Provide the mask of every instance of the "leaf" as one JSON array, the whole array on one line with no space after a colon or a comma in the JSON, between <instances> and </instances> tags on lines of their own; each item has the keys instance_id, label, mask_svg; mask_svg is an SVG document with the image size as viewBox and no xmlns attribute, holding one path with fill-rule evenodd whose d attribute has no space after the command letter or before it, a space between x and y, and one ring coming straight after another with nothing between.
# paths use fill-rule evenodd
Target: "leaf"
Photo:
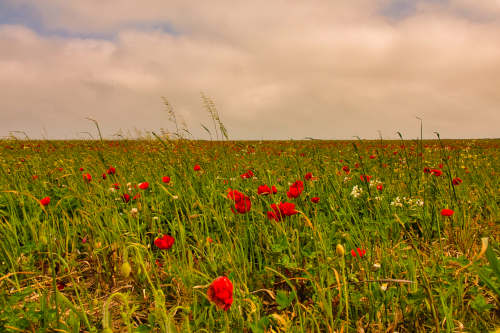
<instances>
[{"instance_id":1,"label":"leaf","mask_svg":"<svg viewBox=\"0 0 500 333\"><path fill-rule=\"evenodd\" d=\"M293 293L289 294L288 292L281 290L279 290L276 295L276 302L278 305L278 309L281 310L282 310L288 307L292 302L294 298L294 297Z\"/></svg>"},{"instance_id":2,"label":"leaf","mask_svg":"<svg viewBox=\"0 0 500 333\"><path fill-rule=\"evenodd\" d=\"M478 312L481 313L490 309L493 308L493 305L486 302L486 300L483 295L477 295L471 303L471 307Z\"/></svg>"},{"instance_id":3,"label":"leaf","mask_svg":"<svg viewBox=\"0 0 500 333\"><path fill-rule=\"evenodd\" d=\"M266 328L269 326L270 322L269 318L268 317L264 317L262 318L256 322L250 323L249 326L253 333L264 333L266 332Z\"/></svg>"},{"instance_id":4,"label":"leaf","mask_svg":"<svg viewBox=\"0 0 500 333\"><path fill-rule=\"evenodd\" d=\"M288 249L288 242L286 236L281 236L277 241L277 242L272 245L272 251L280 253L287 249Z\"/></svg>"},{"instance_id":5,"label":"leaf","mask_svg":"<svg viewBox=\"0 0 500 333\"><path fill-rule=\"evenodd\" d=\"M500 262L494 253L490 245L490 247L487 248L486 253L486 257L488 260L490 264L490 266L495 273L498 279L500 280Z\"/></svg>"}]
</instances>

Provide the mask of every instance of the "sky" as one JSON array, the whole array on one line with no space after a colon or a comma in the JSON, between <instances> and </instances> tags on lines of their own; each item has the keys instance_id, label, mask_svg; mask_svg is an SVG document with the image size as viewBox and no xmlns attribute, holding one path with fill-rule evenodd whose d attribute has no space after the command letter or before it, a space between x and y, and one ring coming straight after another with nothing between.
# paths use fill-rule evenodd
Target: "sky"
<instances>
[{"instance_id":1,"label":"sky","mask_svg":"<svg viewBox=\"0 0 500 333\"><path fill-rule=\"evenodd\" d=\"M0 137L23 136L22 131L32 138L63 139L83 139L96 134L95 126L86 117L97 120L106 138L118 138L118 134L133 137L153 131L175 131L162 102L162 96L167 98L179 120L185 123L193 138L208 139L209 135L201 126L211 127L211 120L202 102L201 92L213 100L231 139L350 139L354 137L395 139L399 130L405 138L413 139L420 135L420 117L423 122L424 138L435 138L438 131L442 138L500 138L500 0L363 0L341 1L256 0L252 1L119 0L0 0Z\"/></svg>"}]
</instances>

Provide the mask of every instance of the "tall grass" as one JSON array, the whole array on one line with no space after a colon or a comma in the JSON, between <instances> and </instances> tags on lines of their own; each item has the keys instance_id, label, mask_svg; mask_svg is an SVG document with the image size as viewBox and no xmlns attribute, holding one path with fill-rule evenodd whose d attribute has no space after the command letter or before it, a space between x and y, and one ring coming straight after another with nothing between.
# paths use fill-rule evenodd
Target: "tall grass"
<instances>
[{"instance_id":1,"label":"tall grass","mask_svg":"<svg viewBox=\"0 0 500 333\"><path fill-rule=\"evenodd\" d=\"M494 263L499 254L499 140L386 141L288 141L258 142L167 140L161 140L69 141L4 140L0 144L0 327L6 331L63 331L194 332L326 332L395 331L401 332L456 331L486 332L499 326L499 282ZM207 286L218 276L227 275L234 285L234 302L227 312L218 309L207 298ZM276 222L267 218L271 203L291 201L301 213ZM225 196L229 187L251 196L251 212L235 215L230 208L235 204ZM305 191L296 199L287 198L288 184L300 179L304 181ZM159 250L152 242L165 233L176 238L171 250ZM277 195L257 196L258 185L277 185ZM424 167L438 168L441 163L443 173L440 177L422 172ZM479 255L484 237L489 237L488 256ZM228 138L218 122L214 123L215 136ZM452 208L455 213L450 218L439 215L442 208ZM210 99L203 96L208 112L216 112ZM250 169L256 176L243 180L239 175ZM151 184L146 191L134 187L143 181ZM141 195L125 203L121 194ZM47 207L40 204L39 199L49 196L51 200ZM367 250L364 256L350 254L358 248ZM464 181L456 187L451 180L457 176ZM90 183L81 178L84 173L93 175ZM305 173L311 172L316 179L304 180ZM370 182L362 182L361 175L371 175ZM162 183L162 176L171 176L171 183ZM111 166L116 168L116 174L105 173ZM310 201L313 196L321 199L316 205ZM201 171L193 171L194 164L201 165ZM350 168L349 174L342 170L343 165ZM337 249L339 244L345 249L344 254ZM115 182L121 187L112 191Z\"/></svg>"}]
</instances>

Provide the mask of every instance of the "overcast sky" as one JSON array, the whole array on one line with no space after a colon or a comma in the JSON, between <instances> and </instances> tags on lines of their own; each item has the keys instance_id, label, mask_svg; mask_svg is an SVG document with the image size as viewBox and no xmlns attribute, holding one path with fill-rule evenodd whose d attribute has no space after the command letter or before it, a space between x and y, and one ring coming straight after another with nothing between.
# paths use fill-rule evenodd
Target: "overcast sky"
<instances>
[{"instance_id":1,"label":"overcast sky","mask_svg":"<svg viewBox=\"0 0 500 333\"><path fill-rule=\"evenodd\" d=\"M231 139L300 139L307 137L326 139L379 137L395 138L398 130L407 138L415 138L419 133L418 115L424 121L424 136L431 138L436 130L445 138L475 138L500 137L500 0L429 0L271 1L99 0L0 0L0 137L9 135L9 131L24 131L33 138L84 138L83 132L96 130L86 117L97 119L106 137L111 137L121 129L135 135L134 128L144 131L174 130L163 107L161 96L165 96L196 138L209 138L200 124L211 125L210 119L201 101L200 91L213 98Z\"/></svg>"}]
</instances>

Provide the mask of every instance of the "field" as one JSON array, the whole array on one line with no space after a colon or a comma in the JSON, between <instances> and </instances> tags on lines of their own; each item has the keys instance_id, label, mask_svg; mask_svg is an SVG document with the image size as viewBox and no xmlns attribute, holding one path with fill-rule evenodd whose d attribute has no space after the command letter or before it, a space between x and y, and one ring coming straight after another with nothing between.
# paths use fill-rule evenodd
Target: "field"
<instances>
[{"instance_id":1,"label":"field","mask_svg":"<svg viewBox=\"0 0 500 333\"><path fill-rule=\"evenodd\" d=\"M21 332L69 331L182 332L488 332L500 327L499 292L500 140L302 141L205 141L152 139L108 141L55 141L3 140L0 145L0 331Z\"/></svg>"}]
</instances>

